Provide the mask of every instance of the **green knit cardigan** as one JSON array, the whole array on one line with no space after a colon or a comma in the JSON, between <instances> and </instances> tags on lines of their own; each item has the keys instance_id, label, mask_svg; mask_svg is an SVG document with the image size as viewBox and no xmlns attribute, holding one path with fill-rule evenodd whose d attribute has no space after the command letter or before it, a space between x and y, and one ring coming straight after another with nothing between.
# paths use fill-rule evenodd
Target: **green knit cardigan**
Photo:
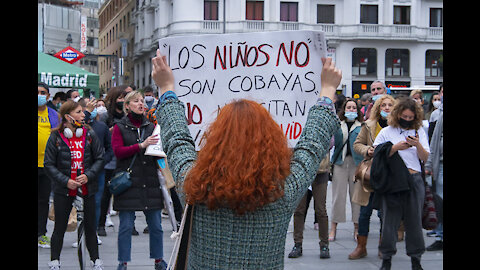
<instances>
[{"instance_id":1,"label":"green knit cardigan","mask_svg":"<svg viewBox=\"0 0 480 270\"><path fill-rule=\"evenodd\" d=\"M341 126L337 116L325 106L315 105L310 108L306 123L298 142L295 147L291 161L291 174L286 178L283 197L254 211L240 216L230 209L224 208L209 211L204 204L195 205L193 216L193 225L188 260L188 269L196 269L200 270L215 269L231 270L238 269L283 269L286 235L290 219L299 201L304 195L315 178L316 172L322 159L328 151L330 140L336 130ZM169 166L177 186L177 190L183 205L185 199L182 188L185 175L194 164L196 157L195 144L189 131L185 115L185 108L183 103L177 99L168 99L162 103L157 111L157 119L161 128L161 138L164 150L168 157Z\"/></svg>"}]
</instances>

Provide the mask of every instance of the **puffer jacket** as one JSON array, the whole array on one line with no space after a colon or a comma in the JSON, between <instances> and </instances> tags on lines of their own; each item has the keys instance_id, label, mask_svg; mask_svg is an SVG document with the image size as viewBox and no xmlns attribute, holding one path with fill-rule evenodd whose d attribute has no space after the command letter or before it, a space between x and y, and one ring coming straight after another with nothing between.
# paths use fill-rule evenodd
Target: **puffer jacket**
<instances>
[{"instance_id":1,"label":"puffer jacket","mask_svg":"<svg viewBox=\"0 0 480 270\"><path fill-rule=\"evenodd\" d=\"M131 170L130 179L132 182L132 186L124 192L118 195L114 195L113 209L116 211L137 211L159 209L163 209L163 198L157 173L157 166L155 156L144 155L146 149L142 149L135 154L137 156ZM155 126L144 117L139 129L133 124L126 115L116 124L120 130L122 137L124 146L128 146L139 143L152 134ZM133 155L127 158L121 158L117 157L115 174L126 170L130 164L134 156ZM138 135L144 133L141 139Z\"/></svg>"},{"instance_id":2,"label":"puffer jacket","mask_svg":"<svg viewBox=\"0 0 480 270\"><path fill-rule=\"evenodd\" d=\"M69 146L67 140L63 139L58 130L52 132L47 142L45 151L44 166L47 176L54 181L54 193L57 194L68 196L69 190L67 187L67 183L70 178L71 166L71 155ZM88 178L87 187L88 193L87 197L92 196L98 191L98 181L97 177L104 164L103 160L104 150L98 138L92 129L88 129L84 127L83 140L84 138L84 159L83 163L84 169L84 173Z\"/></svg>"}]
</instances>

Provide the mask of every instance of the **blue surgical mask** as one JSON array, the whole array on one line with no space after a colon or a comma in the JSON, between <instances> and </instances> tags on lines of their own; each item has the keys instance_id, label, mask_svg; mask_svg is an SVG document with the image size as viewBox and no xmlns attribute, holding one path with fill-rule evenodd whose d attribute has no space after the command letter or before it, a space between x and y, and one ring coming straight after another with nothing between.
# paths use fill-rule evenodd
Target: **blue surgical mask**
<instances>
[{"instance_id":1,"label":"blue surgical mask","mask_svg":"<svg viewBox=\"0 0 480 270\"><path fill-rule=\"evenodd\" d=\"M384 118L386 119L388 117L389 113L385 112L386 111L381 110L380 115Z\"/></svg>"},{"instance_id":2,"label":"blue surgical mask","mask_svg":"<svg viewBox=\"0 0 480 270\"><path fill-rule=\"evenodd\" d=\"M348 120L353 121L358 117L358 116L357 112L345 112L345 116Z\"/></svg>"},{"instance_id":3,"label":"blue surgical mask","mask_svg":"<svg viewBox=\"0 0 480 270\"><path fill-rule=\"evenodd\" d=\"M383 96L383 94L379 94L379 95L372 96L372 99L374 102L379 98Z\"/></svg>"},{"instance_id":4,"label":"blue surgical mask","mask_svg":"<svg viewBox=\"0 0 480 270\"><path fill-rule=\"evenodd\" d=\"M90 119L94 119L97 115L97 110L95 107L94 109L90 114Z\"/></svg>"},{"instance_id":5,"label":"blue surgical mask","mask_svg":"<svg viewBox=\"0 0 480 270\"><path fill-rule=\"evenodd\" d=\"M46 96L44 95L38 95L38 105L39 107L45 105L47 102Z\"/></svg>"}]
</instances>

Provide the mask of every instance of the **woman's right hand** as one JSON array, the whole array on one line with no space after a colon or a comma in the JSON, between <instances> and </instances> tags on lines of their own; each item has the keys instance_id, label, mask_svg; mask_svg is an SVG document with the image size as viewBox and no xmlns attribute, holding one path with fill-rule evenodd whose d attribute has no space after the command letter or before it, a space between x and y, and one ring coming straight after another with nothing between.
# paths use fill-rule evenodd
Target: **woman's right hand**
<instances>
[{"instance_id":1,"label":"woman's right hand","mask_svg":"<svg viewBox=\"0 0 480 270\"><path fill-rule=\"evenodd\" d=\"M374 147L370 147L367 151L367 155L370 157L373 157L375 148Z\"/></svg>"},{"instance_id":2,"label":"woman's right hand","mask_svg":"<svg viewBox=\"0 0 480 270\"><path fill-rule=\"evenodd\" d=\"M159 134L154 134L156 135L152 135L146 138L144 142L140 143L140 148L145 148L149 146L150 145L157 144L159 140L158 135Z\"/></svg>"},{"instance_id":3,"label":"woman's right hand","mask_svg":"<svg viewBox=\"0 0 480 270\"><path fill-rule=\"evenodd\" d=\"M72 179L69 179L67 183L67 188L71 190L74 190L78 188L79 187L81 187L81 184L78 182Z\"/></svg>"},{"instance_id":4,"label":"woman's right hand","mask_svg":"<svg viewBox=\"0 0 480 270\"><path fill-rule=\"evenodd\" d=\"M174 78L173 73L166 60L166 56L161 55L160 51L161 50L157 49L156 56L152 58L152 67L151 76L155 83L160 89L160 95L168 91L174 91Z\"/></svg>"}]
</instances>

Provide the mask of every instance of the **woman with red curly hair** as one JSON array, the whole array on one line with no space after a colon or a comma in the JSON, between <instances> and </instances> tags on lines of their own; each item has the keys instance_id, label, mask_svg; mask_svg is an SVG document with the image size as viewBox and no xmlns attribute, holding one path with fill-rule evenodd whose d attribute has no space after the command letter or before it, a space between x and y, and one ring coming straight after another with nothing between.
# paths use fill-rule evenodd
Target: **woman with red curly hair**
<instances>
[{"instance_id":1,"label":"woman with red curly hair","mask_svg":"<svg viewBox=\"0 0 480 270\"><path fill-rule=\"evenodd\" d=\"M189 269L283 269L286 233L290 219L299 201L303 196L314 179L321 160L327 152L332 135L339 127L339 121L334 109L332 99L341 79L341 72L332 62L331 58L323 59L320 96L317 104L311 107L301 136L293 151L289 150L287 140L279 126L273 119L265 108L256 102L243 99L234 101L222 108L216 119L205 133L201 149L197 155L194 142L187 125L184 105L174 93L174 77L165 57L157 49L157 56L152 59L152 77L162 93L157 112L157 120L161 127L161 140L174 178L177 184L179 195L185 196L186 203L194 205L192 230L187 264Z\"/></svg>"}]
</instances>

